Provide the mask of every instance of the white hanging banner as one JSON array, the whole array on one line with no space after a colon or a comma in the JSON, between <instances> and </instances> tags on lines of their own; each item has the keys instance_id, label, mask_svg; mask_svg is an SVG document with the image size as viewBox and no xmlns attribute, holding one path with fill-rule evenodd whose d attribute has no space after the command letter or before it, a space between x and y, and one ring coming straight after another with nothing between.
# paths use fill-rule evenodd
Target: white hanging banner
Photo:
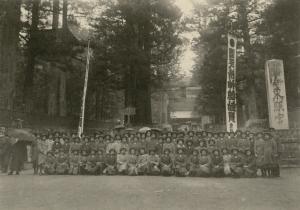
<instances>
[{"instance_id":1,"label":"white hanging banner","mask_svg":"<svg viewBox=\"0 0 300 210\"><path fill-rule=\"evenodd\" d=\"M276 129L289 129L288 119L287 102L286 97L285 82L284 75L283 60L270 60L266 61L265 70L266 79L267 97L268 101L269 119L269 127Z\"/></svg>"},{"instance_id":2,"label":"white hanging banner","mask_svg":"<svg viewBox=\"0 0 300 210\"><path fill-rule=\"evenodd\" d=\"M235 132L237 129L237 111L236 90L236 54L237 42L237 38L229 34L228 35L228 51L227 68L227 72L226 93L226 127L228 132Z\"/></svg>"}]
</instances>

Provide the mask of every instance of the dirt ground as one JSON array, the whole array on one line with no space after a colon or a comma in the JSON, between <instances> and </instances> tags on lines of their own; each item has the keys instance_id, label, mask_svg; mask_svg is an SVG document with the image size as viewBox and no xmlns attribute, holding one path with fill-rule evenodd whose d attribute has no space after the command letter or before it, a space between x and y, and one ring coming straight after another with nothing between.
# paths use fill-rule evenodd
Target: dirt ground
<instances>
[{"instance_id":1,"label":"dirt ground","mask_svg":"<svg viewBox=\"0 0 300 210\"><path fill-rule=\"evenodd\" d=\"M286 169L282 171L282 178L266 179L261 178L249 179L217 178L187 178L165 177L137 177L115 176L111 177L103 176L34 176L27 173L19 176L15 176L0 175L0 210L23 209L34 210L38 209L65 210L83 210L87 209L92 210L151 210L159 209L166 210L183 210L188 209L219 210L254 210L258 209L265 210L277 210L300 209L300 169Z\"/></svg>"}]
</instances>

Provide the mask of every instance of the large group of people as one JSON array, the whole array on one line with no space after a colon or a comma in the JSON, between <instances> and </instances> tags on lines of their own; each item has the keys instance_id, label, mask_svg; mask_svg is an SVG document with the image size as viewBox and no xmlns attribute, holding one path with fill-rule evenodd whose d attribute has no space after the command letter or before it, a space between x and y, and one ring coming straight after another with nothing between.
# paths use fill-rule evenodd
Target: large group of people
<instances>
[{"instance_id":1,"label":"large group of people","mask_svg":"<svg viewBox=\"0 0 300 210\"><path fill-rule=\"evenodd\" d=\"M83 135L79 138L76 133L70 134L57 132L43 133L36 133L37 140L32 149L34 170L35 174L40 174L99 175L128 175L133 176L142 175L183 176L202 177L255 177L259 176L266 177L276 177L280 176L279 162L280 150L280 139L273 135L273 131L255 133L238 131L229 133L227 132L219 132L215 133L203 131L199 132L190 131L186 132L168 132L148 131L144 133L136 132L128 132L113 135L101 133L96 133L92 135Z\"/></svg>"}]
</instances>

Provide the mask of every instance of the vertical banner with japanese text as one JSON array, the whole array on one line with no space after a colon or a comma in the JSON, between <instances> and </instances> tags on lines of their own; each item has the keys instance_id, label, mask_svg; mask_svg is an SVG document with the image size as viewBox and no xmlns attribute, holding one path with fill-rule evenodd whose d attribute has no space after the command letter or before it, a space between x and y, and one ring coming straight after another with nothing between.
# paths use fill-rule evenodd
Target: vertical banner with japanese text
<instances>
[{"instance_id":1,"label":"vertical banner with japanese text","mask_svg":"<svg viewBox=\"0 0 300 210\"><path fill-rule=\"evenodd\" d=\"M228 35L228 52L227 67L227 71L226 92L226 124L227 132L235 132L237 129L237 111L236 90L236 56L237 42L237 38L229 34Z\"/></svg>"},{"instance_id":2,"label":"vertical banner with japanese text","mask_svg":"<svg viewBox=\"0 0 300 210\"><path fill-rule=\"evenodd\" d=\"M286 95L284 74L283 60L275 60L270 60L266 61L265 70L266 79L267 97L268 101L269 119L269 127L276 129L289 129L288 119L288 115Z\"/></svg>"}]
</instances>

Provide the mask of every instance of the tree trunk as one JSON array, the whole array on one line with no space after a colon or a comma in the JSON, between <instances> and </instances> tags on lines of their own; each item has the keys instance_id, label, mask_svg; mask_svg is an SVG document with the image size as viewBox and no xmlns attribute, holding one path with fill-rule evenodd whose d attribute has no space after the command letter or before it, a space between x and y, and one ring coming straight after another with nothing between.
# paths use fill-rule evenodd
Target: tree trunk
<instances>
[{"instance_id":1,"label":"tree trunk","mask_svg":"<svg viewBox=\"0 0 300 210\"><path fill-rule=\"evenodd\" d=\"M39 11L40 1L42 0L35 0L33 1L32 10L32 23L30 29L28 48L28 57L27 64L25 72L24 91L23 94L23 103L25 104L25 108L27 112L31 112L33 108L33 96L34 76L34 72L36 52L37 42L37 35L39 19Z\"/></svg>"},{"instance_id":2,"label":"tree trunk","mask_svg":"<svg viewBox=\"0 0 300 210\"><path fill-rule=\"evenodd\" d=\"M257 102L256 97L256 93L255 86L253 83L252 85L250 84L249 88L250 88L249 92L250 92L249 96L248 105L248 109L249 119L257 119L258 117Z\"/></svg>"},{"instance_id":3,"label":"tree trunk","mask_svg":"<svg viewBox=\"0 0 300 210\"><path fill-rule=\"evenodd\" d=\"M59 72L55 64L50 62L48 71L49 79L48 87L49 91L48 100L48 115L55 115L60 112L59 111L58 105L59 97L59 82L58 78ZM53 0L53 15L52 28L54 32L55 34L56 32L56 39L57 37L57 32L59 21L59 0Z\"/></svg>"},{"instance_id":4,"label":"tree trunk","mask_svg":"<svg viewBox=\"0 0 300 210\"><path fill-rule=\"evenodd\" d=\"M59 114L61 117L65 117L67 112L66 107L66 72L65 72L61 70L60 71L59 91Z\"/></svg>"},{"instance_id":5,"label":"tree trunk","mask_svg":"<svg viewBox=\"0 0 300 210\"><path fill-rule=\"evenodd\" d=\"M59 4L60 0L53 0L53 13L52 24L52 28L53 30L57 30L58 29L59 21Z\"/></svg>"},{"instance_id":6,"label":"tree trunk","mask_svg":"<svg viewBox=\"0 0 300 210\"><path fill-rule=\"evenodd\" d=\"M65 117L67 112L66 99L66 72L61 69L60 68L60 73L59 94L59 116L64 117ZM68 28L67 20L68 6L68 2L67 0L63 0L63 22L62 27L63 33L62 40L63 38L63 43L67 43L66 36Z\"/></svg>"},{"instance_id":7,"label":"tree trunk","mask_svg":"<svg viewBox=\"0 0 300 210\"><path fill-rule=\"evenodd\" d=\"M129 62L126 68L127 68L125 72L125 88L124 95L125 93L125 98L124 102L125 108L129 107L133 107L136 108L136 113L138 112L137 103L136 98L137 100L137 94L136 96L137 90L137 72L140 67L136 60L129 56L128 60ZM133 48L137 51L139 47L138 44L139 40L138 33L139 33L138 28L136 23L134 23L132 18L128 18L126 21L129 29L132 35L131 38L131 44ZM136 114L132 119L131 117L130 123L138 123L137 118L138 114ZM128 119L127 117L127 121L128 123Z\"/></svg>"},{"instance_id":8,"label":"tree trunk","mask_svg":"<svg viewBox=\"0 0 300 210\"><path fill-rule=\"evenodd\" d=\"M68 0L63 0L63 12L62 27L65 31L66 30L68 26L67 18L68 12Z\"/></svg>"},{"instance_id":9,"label":"tree trunk","mask_svg":"<svg viewBox=\"0 0 300 210\"><path fill-rule=\"evenodd\" d=\"M96 120L100 120L100 102L101 104L100 100L101 96L101 91L99 87L97 87L96 91L95 95L96 93L95 100L95 116Z\"/></svg>"},{"instance_id":10,"label":"tree trunk","mask_svg":"<svg viewBox=\"0 0 300 210\"><path fill-rule=\"evenodd\" d=\"M12 110L13 108L13 102L15 91L15 75L17 66L18 56L19 31L20 29L20 10L21 0L6 0L0 4L5 7L1 8L4 11L0 18L0 107L5 109Z\"/></svg>"},{"instance_id":11,"label":"tree trunk","mask_svg":"<svg viewBox=\"0 0 300 210\"><path fill-rule=\"evenodd\" d=\"M59 74L60 70L53 64L48 64L46 68L47 68L48 80L48 115L54 116L58 114L58 96L59 78Z\"/></svg>"},{"instance_id":12,"label":"tree trunk","mask_svg":"<svg viewBox=\"0 0 300 210\"><path fill-rule=\"evenodd\" d=\"M137 99L141 99L142 104L141 105L142 110L139 110L143 113L141 114L139 119L141 123L147 124L151 124L152 122L152 117L151 96L151 61L150 63L151 57L151 49L150 28L151 25L150 20L150 14L149 12L146 16L145 20L143 22L143 26L141 27L140 36L140 40L141 46L140 50L143 50L144 58L143 62L141 62L145 65L141 68L144 70L141 74L142 88L140 89L141 93L140 97Z\"/></svg>"},{"instance_id":13,"label":"tree trunk","mask_svg":"<svg viewBox=\"0 0 300 210\"><path fill-rule=\"evenodd\" d=\"M248 18L248 13L247 9L249 2L246 0L241 0L239 3L239 9L240 9L239 13L240 17L243 40L244 44L245 54L246 63L248 64L248 71L251 72L250 78L248 78L248 87L250 94L248 102L249 118L252 119L257 119L258 115L257 106L256 94L255 83L255 77L254 73L255 67L255 62L254 55L252 49L250 37L250 32Z\"/></svg>"},{"instance_id":14,"label":"tree trunk","mask_svg":"<svg viewBox=\"0 0 300 210\"><path fill-rule=\"evenodd\" d=\"M150 24L150 11L148 11L143 20L139 20L137 21L135 17L128 16L126 20L128 27L132 34L131 39L132 47L135 51L141 54L140 56L134 55L134 58L130 57L130 62L127 69L125 77L125 107L132 106L136 108L136 114L134 118L134 123L142 125L145 124L152 124L151 101L151 70L150 61L151 55Z\"/></svg>"}]
</instances>

